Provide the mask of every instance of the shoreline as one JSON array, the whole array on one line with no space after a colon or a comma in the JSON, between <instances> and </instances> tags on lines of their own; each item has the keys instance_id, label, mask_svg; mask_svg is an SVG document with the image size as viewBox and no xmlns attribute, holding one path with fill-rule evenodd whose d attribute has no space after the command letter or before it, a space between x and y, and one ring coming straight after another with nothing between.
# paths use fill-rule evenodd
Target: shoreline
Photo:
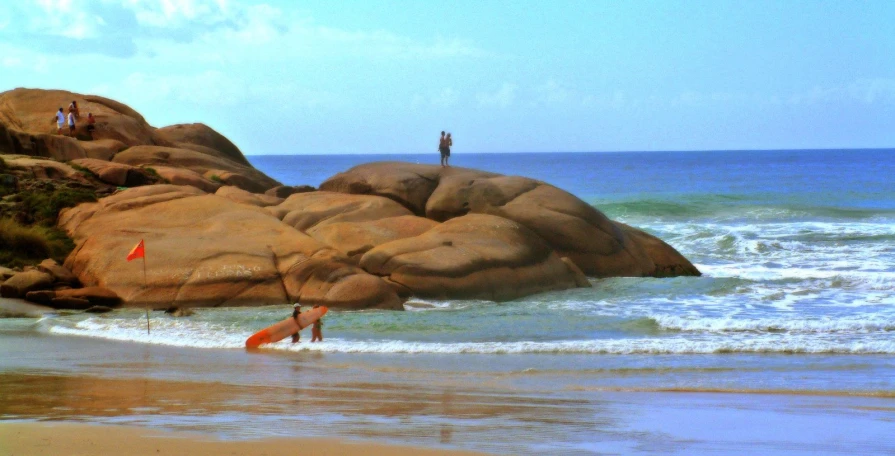
<instances>
[{"instance_id":1,"label":"shoreline","mask_svg":"<svg viewBox=\"0 0 895 456\"><path fill-rule=\"evenodd\" d=\"M194 456L218 456L224 454L256 455L287 454L301 449L302 454L336 455L371 455L474 456L487 454L459 450L439 449L335 439L290 437L286 438L268 438L253 440L223 440L207 434L169 431L139 427L58 422L0 422L0 456L50 454L105 456L118 456L126 448L126 454L133 456L155 456L188 454Z\"/></svg>"}]
</instances>

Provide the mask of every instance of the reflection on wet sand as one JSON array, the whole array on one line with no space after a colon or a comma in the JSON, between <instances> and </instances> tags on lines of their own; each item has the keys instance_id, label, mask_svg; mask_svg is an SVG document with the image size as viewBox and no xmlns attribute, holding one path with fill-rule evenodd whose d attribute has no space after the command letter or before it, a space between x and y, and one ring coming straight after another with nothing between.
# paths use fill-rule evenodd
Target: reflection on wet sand
<instances>
[{"instance_id":1,"label":"reflection on wet sand","mask_svg":"<svg viewBox=\"0 0 895 456\"><path fill-rule=\"evenodd\" d=\"M585 431L593 425L591 418L595 404L577 400L549 399L527 396L490 394L473 390L464 391L415 388L402 384L347 382L334 386L313 385L298 387L243 385L156 380L145 378L126 379L14 372L0 374L0 419L28 419L152 424L178 421L180 430L195 430L194 423L183 417L241 417L247 425L233 437L251 436L253 416L287 417L301 415L299 422L303 435L339 435L348 437L381 438L397 437L413 440L434 440L443 445L453 445L457 434L518 433L524 441L526 435L539 435L539 439L561 440L568 437L560 434L551 435L550 428ZM285 422L284 431L290 427Z\"/></svg>"}]
</instances>

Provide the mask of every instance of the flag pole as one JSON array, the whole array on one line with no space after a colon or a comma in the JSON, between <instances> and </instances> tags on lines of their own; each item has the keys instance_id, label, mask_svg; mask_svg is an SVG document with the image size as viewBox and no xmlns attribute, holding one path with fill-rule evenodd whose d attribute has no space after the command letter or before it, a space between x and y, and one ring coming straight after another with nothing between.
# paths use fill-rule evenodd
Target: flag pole
<instances>
[{"instance_id":1,"label":"flag pole","mask_svg":"<svg viewBox=\"0 0 895 456\"><path fill-rule=\"evenodd\" d=\"M146 269L145 246L145 242L144 244L144 252L142 257L143 263L144 288L148 288L146 274ZM146 310L147 331L147 335L151 334L150 333L149 307L147 305ZM143 243L143 240L140 241Z\"/></svg>"}]
</instances>

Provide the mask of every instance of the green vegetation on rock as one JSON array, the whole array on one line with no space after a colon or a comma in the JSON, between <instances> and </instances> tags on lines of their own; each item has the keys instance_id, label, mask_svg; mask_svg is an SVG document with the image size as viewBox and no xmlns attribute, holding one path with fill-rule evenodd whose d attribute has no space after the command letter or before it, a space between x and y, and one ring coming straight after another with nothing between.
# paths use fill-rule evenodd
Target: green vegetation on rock
<instances>
[{"instance_id":1,"label":"green vegetation on rock","mask_svg":"<svg viewBox=\"0 0 895 456\"><path fill-rule=\"evenodd\" d=\"M23 226L11 219L3 218L0 222L0 265L11 267L18 267L39 262L47 258L52 258L60 262L64 261L66 256L74 249L74 243L62 231L54 227L37 226Z\"/></svg>"},{"instance_id":2,"label":"green vegetation on rock","mask_svg":"<svg viewBox=\"0 0 895 456\"><path fill-rule=\"evenodd\" d=\"M23 211L29 215L33 222L48 226L54 226L59 213L64 208L72 207L84 202L93 202L97 200L95 192L87 189L59 187L56 187L51 190L44 192L32 192L21 194L21 202Z\"/></svg>"}]
</instances>

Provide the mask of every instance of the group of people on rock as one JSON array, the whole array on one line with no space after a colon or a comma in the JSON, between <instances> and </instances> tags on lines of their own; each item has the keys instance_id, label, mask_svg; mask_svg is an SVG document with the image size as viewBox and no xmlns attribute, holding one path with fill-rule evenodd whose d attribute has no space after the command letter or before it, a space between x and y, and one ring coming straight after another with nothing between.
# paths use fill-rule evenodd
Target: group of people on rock
<instances>
[{"instance_id":1,"label":"group of people on rock","mask_svg":"<svg viewBox=\"0 0 895 456\"><path fill-rule=\"evenodd\" d=\"M80 118L79 108L76 101L73 100L68 107L68 112L66 115L62 107L59 108L54 119L57 125L57 134L64 134L63 129L67 123L70 136L74 136L76 128L76 123ZM86 129L92 140L96 121L92 113L88 113Z\"/></svg>"},{"instance_id":2,"label":"group of people on rock","mask_svg":"<svg viewBox=\"0 0 895 456\"><path fill-rule=\"evenodd\" d=\"M323 342L322 329L323 324L321 319L317 319L312 326L312 338L311 342ZM301 312L301 304L295 302L292 317L299 326L300 328L299 316ZM300 342L300 330L292 334L292 343L296 343ZM318 308L320 305L314 305L313 308Z\"/></svg>"}]
</instances>

